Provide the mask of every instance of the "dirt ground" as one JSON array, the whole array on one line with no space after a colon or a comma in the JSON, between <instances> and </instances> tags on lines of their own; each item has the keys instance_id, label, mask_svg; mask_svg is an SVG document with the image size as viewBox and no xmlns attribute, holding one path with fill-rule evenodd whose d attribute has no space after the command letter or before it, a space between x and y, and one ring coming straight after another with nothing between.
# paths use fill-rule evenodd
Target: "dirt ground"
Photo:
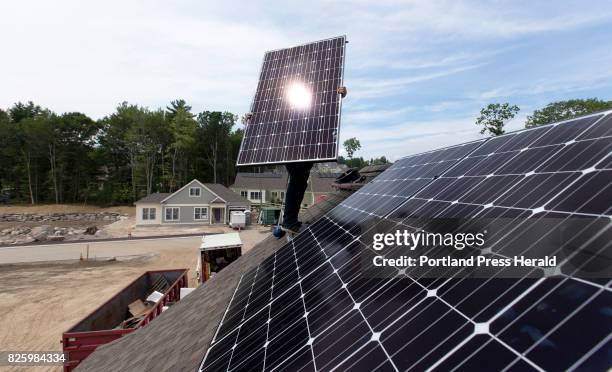
<instances>
[{"instance_id":1,"label":"dirt ground","mask_svg":"<svg viewBox=\"0 0 612 372\"><path fill-rule=\"evenodd\" d=\"M105 212L126 214L131 216L135 214L135 207L131 206L101 207L91 205L73 204L43 204L39 205L0 205L0 214L27 213L39 214L52 213L100 213Z\"/></svg>"},{"instance_id":2,"label":"dirt ground","mask_svg":"<svg viewBox=\"0 0 612 372\"><path fill-rule=\"evenodd\" d=\"M44 225L50 225L54 227L82 229L95 226L102 231L97 236L84 236L80 239L119 238L157 236L165 236L206 233L225 233L233 231L228 226L220 225L182 225L162 226L158 225L144 226L136 226L135 208L126 206L103 208L85 205L39 205L31 206L27 205L17 206L0 206L0 214L19 213L34 213L38 214L53 213L64 213L79 212L83 213L106 212L113 212L128 215L116 221L106 221L102 220L90 221L24 221L0 222L0 230L22 226L33 227Z\"/></svg>"},{"instance_id":3,"label":"dirt ground","mask_svg":"<svg viewBox=\"0 0 612 372\"><path fill-rule=\"evenodd\" d=\"M62 333L103 303L145 271L150 270L189 267L189 286L196 286L195 278L198 250L198 246L190 240L166 240L157 252L126 261L81 263L0 265L0 323L2 327L0 334L0 350L61 351L61 345L59 341ZM266 229L254 227L240 233L246 252L270 233ZM0 367L0 370L53 371L60 371L61 367L28 367L23 369Z\"/></svg>"},{"instance_id":4,"label":"dirt ground","mask_svg":"<svg viewBox=\"0 0 612 372\"><path fill-rule=\"evenodd\" d=\"M129 216L128 221L135 221L135 208L128 206L109 207L105 208L88 205L82 205L62 204L58 205L52 204L48 205L0 205L0 214L16 214L20 213L35 214L66 213L100 213L105 212L125 214ZM0 230L11 228L12 229L22 226L30 227L30 228L43 225L50 225L54 227L82 229L92 226L96 226L99 228L104 228L116 221L106 221L102 220L90 221L76 221L6 221L0 222ZM111 235L104 237L114 237L110 228ZM125 233L119 236L124 236L128 233ZM124 220L119 220L118 223Z\"/></svg>"},{"instance_id":5,"label":"dirt ground","mask_svg":"<svg viewBox=\"0 0 612 372\"><path fill-rule=\"evenodd\" d=\"M98 228L102 228L109 225L115 221L106 221L98 220L96 221L12 221L10 222L6 221L0 222L0 230L9 228L13 229L19 227L24 226L32 228L37 226L46 225L50 225L54 227L67 228L71 227L77 229L83 229L92 226L97 226Z\"/></svg>"}]
</instances>

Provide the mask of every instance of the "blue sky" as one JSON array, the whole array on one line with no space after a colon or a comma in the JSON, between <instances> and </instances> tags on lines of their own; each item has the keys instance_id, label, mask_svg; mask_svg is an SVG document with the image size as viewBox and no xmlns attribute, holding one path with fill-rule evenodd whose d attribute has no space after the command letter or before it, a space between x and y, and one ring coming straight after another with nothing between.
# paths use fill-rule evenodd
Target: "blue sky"
<instances>
[{"instance_id":1,"label":"blue sky","mask_svg":"<svg viewBox=\"0 0 612 372\"><path fill-rule=\"evenodd\" d=\"M97 119L113 111L118 103L125 100L153 108L162 107L175 98L184 97L196 110L225 110L240 114L249 109L263 53L268 50L343 34L348 37L345 83L350 92L343 105L341 139L359 137L363 148L357 155L368 157L385 155L393 160L405 155L479 138L474 121L480 108L490 102L508 102L519 105L522 111L508 126L517 130L533 110L555 100L594 97L612 100L612 1L352 1L253 1L249 2L209 1L28 1L0 3L0 42L4 49L0 64L0 107L6 108L18 100L30 100L59 112L80 110Z\"/></svg>"}]
</instances>

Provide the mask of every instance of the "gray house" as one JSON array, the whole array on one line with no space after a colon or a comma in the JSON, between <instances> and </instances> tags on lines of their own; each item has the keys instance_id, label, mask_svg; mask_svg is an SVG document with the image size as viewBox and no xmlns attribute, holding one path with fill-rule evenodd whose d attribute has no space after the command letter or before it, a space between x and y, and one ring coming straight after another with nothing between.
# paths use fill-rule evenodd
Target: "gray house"
<instances>
[{"instance_id":1,"label":"gray house","mask_svg":"<svg viewBox=\"0 0 612 372\"><path fill-rule=\"evenodd\" d=\"M251 202L220 184L204 184L197 180L193 180L174 193L153 193L141 199L136 202L136 225L201 224L224 224L229 223L230 212L234 210L249 210Z\"/></svg>"},{"instance_id":2,"label":"gray house","mask_svg":"<svg viewBox=\"0 0 612 372\"><path fill-rule=\"evenodd\" d=\"M230 189L256 205L260 204L281 204L284 200L288 177L287 172L276 172L254 173L241 172L236 174L235 183L229 187ZM302 204L302 207L306 208L321 201L334 191L332 185L339 173L321 172L311 171L307 187Z\"/></svg>"}]
</instances>

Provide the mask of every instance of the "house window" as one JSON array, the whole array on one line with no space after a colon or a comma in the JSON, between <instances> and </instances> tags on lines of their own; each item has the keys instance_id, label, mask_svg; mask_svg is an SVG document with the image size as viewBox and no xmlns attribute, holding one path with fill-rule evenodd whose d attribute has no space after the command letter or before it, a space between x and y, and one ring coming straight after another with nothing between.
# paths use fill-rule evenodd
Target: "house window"
<instances>
[{"instance_id":1,"label":"house window","mask_svg":"<svg viewBox=\"0 0 612 372\"><path fill-rule=\"evenodd\" d=\"M248 198L248 192L246 191L240 191L240 193L241 197L246 198L244 199Z\"/></svg>"},{"instance_id":2,"label":"house window","mask_svg":"<svg viewBox=\"0 0 612 372\"><path fill-rule=\"evenodd\" d=\"M250 194L250 199L253 200L261 200L261 197L262 195L260 191L251 191Z\"/></svg>"},{"instance_id":3,"label":"house window","mask_svg":"<svg viewBox=\"0 0 612 372\"><path fill-rule=\"evenodd\" d=\"M284 199L284 191L272 191L271 194L272 199L277 201L282 202Z\"/></svg>"},{"instance_id":4,"label":"house window","mask_svg":"<svg viewBox=\"0 0 612 372\"><path fill-rule=\"evenodd\" d=\"M201 194L201 188L199 187L191 187L189 190L189 196L192 197L199 197Z\"/></svg>"},{"instance_id":5,"label":"house window","mask_svg":"<svg viewBox=\"0 0 612 372\"><path fill-rule=\"evenodd\" d=\"M143 208L142 211L142 219L145 220L155 220L156 216L156 208Z\"/></svg>"},{"instance_id":6,"label":"house window","mask_svg":"<svg viewBox=\"0 0 612 372\"><path fill-rule=\"evenodd\" d=\"M208 220L208 208L206 207L194 207L194 220Z\"/></svg>"},{"instance_id":7,"label":"house window","mask_svg":"<svg viewBox=\"0 0 612 372\"><path fill-rule=\"evenodd\" d=\"M179 220L179 209L180 208L176 207L165 208L165 220L168 221L174 221Z\"/></svg>"}]
</instances>

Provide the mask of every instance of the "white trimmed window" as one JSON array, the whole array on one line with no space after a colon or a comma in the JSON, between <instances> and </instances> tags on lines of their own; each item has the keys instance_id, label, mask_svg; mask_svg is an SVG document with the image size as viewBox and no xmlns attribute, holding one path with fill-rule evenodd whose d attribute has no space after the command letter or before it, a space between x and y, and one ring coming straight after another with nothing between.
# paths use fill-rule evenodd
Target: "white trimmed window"
<instances>
[{"instance_id":1,"label":"white trimmed window","mask_svg":"<svg viewBox=\"0 0 612 372\"><path fill-rule=\"evenodd\" d=\"M156 208L143 208L142 211L142 220L155 220L156 216Z\"/></svg>"},{"instance_id":2,"label":"white trimmed window","mask_svg":"<svg viewBox=\"0 0 612 372\"><path fill-rule=\"evenodd\" d=\"M208 208L206 207L194 207L194 220L208 220Z\"/></svg>"},{"instance_id":3,"label":"white trimmed window","mask_svg":"<svg viewBox=\"0 0 612 372\"><path fill-rule=\"evenodd\" d=\"M201 193L201 188L199 187L190 187L189 192L189 196L192 197L200 197Z\"/></svg>"},{"instance_id":4,"label":"white trimmed window","mask_svg":"<svg viewBox=\"0 0 612 372\"><path fill-rule=\"evenodd\" d=\"M241 197L246 198L244 199L248 198L248 192L246 191L240 191L240 193Z\"/></svg>"},{"instance_id":5,"label":"white trimmed window","mask_svg":"<svg viewBox=\"0 0 612 372\"><path fill-rule=\"evenodd\" d=\"M168 221L178 221L180 217L179 212L179 208L177 207L169 207L165 209L165 220Z\"/></svg>"},{"instance_id":6,"label":"white trimmed window","mask_svg":"<svg viewBox=\"0 0 612 372\"><path fill-rule=\"evenodd\" d=\"M250 199L253 200L261 200L261 197L262 195L260 191L251 191L250 194Z\"/></svg>"}]
</instances>

